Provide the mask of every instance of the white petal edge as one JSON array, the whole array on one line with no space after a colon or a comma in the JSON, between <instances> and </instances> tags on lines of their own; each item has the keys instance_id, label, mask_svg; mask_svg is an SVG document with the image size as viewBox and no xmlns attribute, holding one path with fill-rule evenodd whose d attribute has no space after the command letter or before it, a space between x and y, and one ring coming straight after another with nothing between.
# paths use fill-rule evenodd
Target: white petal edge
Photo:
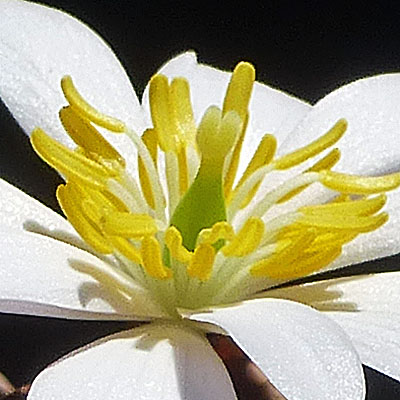
<instances>
[{"instance_id":1,"label":"white petal edge","mask_svg":"<svg viewBox=\"0 0 400 400\"><path fill-rule=\"evenodd\" d=\"M190 318L199 321L213 323L224 329L264 373L275 387L289 400L351 399L365 399L365 386L361 363L349 339L336 323L312 308L291 301L276 299L257 299L234 306L214 310L210 312L193 314Z\"/></svg>"},{"instance_id":2,"label":"white petal edge","mask_svg":"<svg viewBox=\"0 0 400 400\"><path fill-rule=\"evenodd\" d=\"M235 400L236 398L229 376L222 362L204 337L193 331L167 325L154 326L150 325L107 337L73 353L42 371L34 381L28 396L28 400L73 399L134 399L195 400L204 399Z\"/></svg>"},{"instance_id":3,"label":"white petal edge","mask_svg":"<svg viewBox=\"0 0 400 400\"><path fill-rule=\"evenodd\" d=\"M257 82L254 87L249 106L250 116L241 161L250 159L263 135L269 133L275 134L279 142L283 142L285 138L309 111L312 107L303 101L278 90ZM222 71L207 65L198 63L196 54L192 52L186 52L167 62L158 72L170 78L183 77L189 81L195 118L198 123L207 108L213 105L222 107L225 94L231 76L231 72ZM149 117L148 85L143 94L142 103Z\"/></svg>"},{"instance_id":4,"label":"white petal edge","mask_svg":"<svg viewBox=\"0 0 400 400\"><path fill-rule=\"evenodd\" d=\"M84 319L145 319L165 316L142 289L141 291L134 283L130 283L132 298L127 299L113 291L108 291L93 278L85 273L80 272L96 266L98 270L115 274L111 266L98 258L82 250L62 242L35 233L14 231L9 229L0 229L0 279L2 288L0 292L0 312Z\"/></svg>"},{"instance_id":5,"label":"white petal edge","mask_svg":"<svg viewBox=\"0 0 400 400\"><path fill-rule=\"evenodd\" d=\"M102 112L120 119L139 131L143 129L143 114L138 100L126 73L111 49L97 34L80 21L62 12L46 6L20 0L2 0L0 4L0 13L2 17L0 28L0 96L27 134L35 127L39 126L64 144L71 145L71 141L64 131L58 118L58 112L66 103L61 91L60 84L61 78L66 74L71 75L77 88L88 101ZM111 135L107 137L125 157L129 158L130 148L126 135Z\"/></svg>"},{"instance_id":6,"label":"white petal edge","mask_svg":"<svg viewBox=\"0 0 400 400\"><path fill-rule=\"evenodd\" d=\"M400 297L400 272L386 272L384 273L334 279L269 291L263 294L265 295L288 299L309 305L319 310L335 320L348 334L357 350L363 363L400 381L400 315L399 311Z\"/></svg>"},{"instance_id":7,"label":"white petal edge","mask_svg":"<svg viewBox=\"0 0 400 400\"><path fill-rule=\"evenodd\" d=\"M398 108L400 101L400 74L386 74L359 80L344 86L332 92L315 104L312 109L290 134L283 145L279 149L279 153L283 154L302 146L310 142L332 127L338 119L345 118L348 122L348 130L338 143L342 156L334 170L363 175L368 174L374 175L386 173L400 169L400 143L399 139L400 119Z\"/></svg>"}]
</instances>

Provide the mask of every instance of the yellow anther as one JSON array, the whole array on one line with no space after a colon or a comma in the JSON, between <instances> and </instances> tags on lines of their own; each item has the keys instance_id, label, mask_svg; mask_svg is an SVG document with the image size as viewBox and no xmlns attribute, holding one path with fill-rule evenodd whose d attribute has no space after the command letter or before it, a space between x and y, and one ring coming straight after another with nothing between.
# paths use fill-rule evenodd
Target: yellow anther
<instances>
[{"instance_id":1,"label":"yellow anther","mask_svg":"<svg viewBox=\"0 0 400 400\"><path fill-rule=\"evenodd\" d=\"M177 128L173 116L172 107L169 90L168 78L163 75L155 75L150 79L149 93L149 97L151 114L154 127L157 131L159 145L164 152L169 151L175 151L180 144L177 135Z\"/></svg>"},{"instance_id":2,"label":"yellow anther","mask_svg":"<svg viewBox=\"0 0 400 400\"><path fill-rule=\"evenodd\" d=\"M294 264L300 253L312 243L315 238L315 233L311 230L302 230L297 237L292 240L290 239L285 239L277 243L277 247L275 253L269 257L253 264L249 272L254 276L263 277L268 277L274 279L291 279L293 275Z\"/></svg>"},{"instance_id":3,"label":"yellow anther","mask_svg":"<svg viewBox=\"0 0 400 400\"><path fill-rule=\"evenodd\" d=\"M82 212L86 218L92 222L96 227L100 227L100 221L104 214L104 211L96 203L91 201L88 199L83 199L80 205Z\"/></svg>"},{"instance_id":4,"label":"yellow anther","mask_svg":"<svg viewBox=\"0 0 400 400\"><path fill-rule=\"evenodd\" d=\"M112 209L113 209L117 210L115 211L128 212L128 209L125 203L119 198L109 191L107 190L103 190L99 193L101 194L103 198L107 199L108 203ZM98 192L96 191L88 190L89 196L94 199L92 192Z\"/></svg>"},{"instance_id":5,"label":"yellow anther","mask_svg":"<svg viewBox=\"0 0 400 400\"><path fill-rule=\"evenodd\" d=\"M223 110L223 115L229 111L235 111L240 117L243 122L246 118L247 112L255 78L255 69L249 62L240 62L235 68L232 74L227 90L224 101Z\"/></svg>"},{"instance_id":6,"label":"yellow anther","mask_svg":"<svg viewBox=\"0 0 400 400\"><path fill-rule=\"evenodd\" d=\"M174 226L170 226L165 233L165 241L166 245L169 250L172 257L177 260L183 263L189 263L192 257L193 253L189 251L183 246L182 241L182 237L179 231Z\"/></svg>"},{"instance_id":7,"label":"yellow anther","mask_svg":"<svg viewBox=\"0 0 400 400\"><path fill-rule=\"evenodd\" d=\"M155 209L155 204L154 197L148 173L142 160L140 156L138 158L138 164L139 178L143 194L148 205L153 209ZM147 129L142 136L142 140L145 145L149 151L155 167L157 168L157 148L158 144L157 139L157 132L153 129Z\"/></svg>"},{"instance_id":8,"label":"yellow anther","mask_svg":"<svg viewBox=\"0 0 400 400\"><path fill-rule=\"evenodd\" d=\"M225 177L224 186L224 192L225 198L229 198L236 175L239 163L240 155L245 135L248 119L248 108L255 78L255 70L253 66L246 62L240 62L235 68L232 74L230 82L228 86L224 101L223 110L223 114L234 110L239 115L243 125L241 133L237 141L230 160Z\"/></svg>"},{"instance_id":9,"label":"yellow anther","mask_svg":"<svg viewBox=\"0 0 400 400\"><path fill-rule=\"evenodd\" d=\"M163 264L162 259L161 251L159 243L155 237L151 236L147 236L143 238L141 245L141 252L142 264L147 274L154 278L163 280L164 279L168 279L172 277L172 271Z\"/></svg>"},{"instance_id":10,"label":"yellow anther","mask_svg":"<svg viewBox=\"0 0 400 400\"><path fill-rule=\"evenodd\" d=\"M57 190L56 195L59 203L68 220L74 227L81 237L96 251L103 254L108 254L112 253L112 248L97 226L96 226L87 219L80 206L82 200L79 195L70 184L65 185L60 185Z\"/></svg>"},{"instance_id":11,"label":"yellow anther","mask_svg":"<svg viewBox=\"0 0 400 400\"><path fill-rule=\"evenodd\" d=\"M100 157L109 160L115 160L123 167L125 167L125 161L121 155L118 152L88 121L83 118L70 106L61 109L59 113L60 120L71 139L79 146L84 149L89 156L92 153L96 154L96 158Z\"/></svg>"},{"instance_id":12,"label":"yellow anther","mask_svg":"<svg viewBox=\"0 0 400 400\"><path fill-rule=\"evenodd\" d=\"M341 246L336 247L331 247L315 253L298 257L295 261L291 261L285 264L282 264L276 268L270 268L267 275L259 275L262 276L267 276L272 279L283 280L294 279L303 277L320 270L331 263L333 261L341 254Z\"/></svg>"},{"instance_id":13,"label":"yellow anther","mask_svg":"<svg viewBox=\"0 0 400 400\"><path fill-rule=\"evenodd\" d=\"M318 172L324 170L330 170L340 159L341 154L339 148L335 148L332 150L325 156L304 172Z\"/></svg>"},{"instance_id":14,"label":"yellow anther","mask_svg":"<svg viewBox=\"0 0 400 400\"><path fill-rule=\"evenodd\" d=\"M117 207L116 206L117 203L112 200L111 201L112 197L110 197L97 190L93 190L89 188L85 188L86 196L86 197L90 198L91 202L92 203L96 204L97 208L102 209L109 211L112 210L119 211Z\"/></svg>"},{"instance_id":15,"label":"yellow anther","mask_svg":"<svg viewBox=\"0 0 400 400\"><path fill-rule=\"evenodd\" d=\"M75 187L80 189L80 198L84 199L81 204L82 210L86 216L96 224L100 229L104 215L114 211L118 211L126 213L128 211L124 203L112 194L106 191L101 192L101 191L80 187L79 185L75 185Z\"/></svg>"},{"instance_id":16,"label":"yellow anther","mask_svg":"<svg viewBox=\"0 0 400 400\"><path fill-rule=\"evenodd\" d=\"M342 249L341 245L336 245L332 244L332 245L321 248L320 251L315 252L305 253L304 257L296 264L293 273L295 278L302 277L311 273L319 270L330 264L332 262L341 254Z\"/></svg>"},{"instance_id":17,"label":"yellow anther","mask_svg":"<svg viewBox=\"0 0 400 400\"><path fill-rule=\"evenodd\" d=\"M117 171L99 164L89 159L77 152L72 151L48 136L45 132L38 128L32 132L31 139L31 143L35 151L44 161L67 177L82 181L90 186L99 187L105 187L107 179L119 176Z\"/></svg>"},{"instance_id":18,"label":"yellow anther","mask_svg":"<svg viewBox=\"0 0 400 400\"><path fill-rule=\"evenodd\" d=\"M326 246L333 247L331 246L341 245L355 238L360 232L349 230L330 228L320 228L313 227L315 238L313 242L309 247L309 249L317 249L321 250L321 247L324 247L323 250L326 249ZM281 230L277 237L277 240L280 241L287 239L294 240L298 237L302 235L304 230L304 225L294 223Z\"/></svg>"},{"instance_id":19,"label":"yellow anther","mask_svg":"<svg viewBox=\"0 0 400 400\"><path fill-rule=\"evenodd\" d=\"M134 238L138 239L145 236L154 235L158 230L155 220L150 216L146 214L135 214L124 212L113 211L105 215L102 220L102 226L105 232L109 235L114 235L126 238Z\"/></svg>"},{"instance_id":20,"label":"yellow anther","mask_svg":"<svg viewBox=\"0 0 400 400\"><path fill-rule=\"evenodd\" d=\"M101 113L93 107L87 102L83 98L76 89L70 76L64 76L61 81L61 85L64 95L66 99L73 108L83 117L96 124L113 132L119 133L124 132L126 128L124 123L117 119L106 115Z\"/></svg>"},{"instance_id":21,"label":"yellow anther","mask_svg":"<svg viewBox=\"0 0 400 400\"><path fill-rule=\"evenodd\" d=\"M400 186L400 174L399 172L383 176L373 177L358 176L345 174L331 171L320 171L320 181L324 186L342 193L361 194L374 194L392 190Z\"/></svg>"},{"instance_id":22,"label":"yellow anther","mask_svg":"<svg viewBox=\"0 0 400 400\"><path fill-rule=\"evenodd\" d=\"M241 151L244 140L248 122L248 116L247 114L243 122L243 126L240 135L232 152L232 155L229 161L229 165L228 165L224 179L224 194L225 198L229 199L232 189L234 181L236 177L237 170L239 165Z\"/></svg>"},{"instance_id":23,"label":"yellow anther","mask_svg":"<svg viewBox=\"0 0 400 400\"><path fill-rule=\"evenodd\" d=\"M264 232L264 223L260 218L250 217L231 242L223 247L221 251L222 251L225 256L229 256L240 257L245 256L253 252L259 245L263 236Z\"/></svg>"},{"instance_id":24,"label":"yellow anther","mask_svg":"<svg viewBox=\"0 0 400 400\"><path fill-rule=\"evenodd\" d=\"M116 250L126 257L130 260L138 264L142 264L143 262L140 252L133 244L129 242L129 240L116 236L107 236L108 241L114 248Z\"/></svg>"},{"instance_id":25,"label":"yellow anther","mask_svg":"<svg viewBox=\"0 0 400 400\"><path fill-rule=\"evenodd\" d=\"M331 215L306 213L296 221L296 223L319 228L348 230L358 232L367 232L375 230L384 224L388 219L388 215L385 213L369 216L355 216L346 214L340 215L335 214Z\"/></svg>"},{"instance_id":26,"label":"yellow anther","mask_svg":"<svg viewBox=\"0 0 400 400\"><path fill-rule=\"evenodd\" d=\"M175 78L169 86L167 77L163 75L154 75L150 82L149 97L151 114L154 127L157 131L159 144L161 148L164 152L169 151L178 152L183 147L194 144L196 130L190 100L190 95L189 86L186 80L182 78Z\"/></svg>"},{"instance_id":27,"label":"yellow anther","mask_svg":"<svg viewBox=\"0 0 400 400\"><path fill-rule=\"evenodd\" d=\"M305 173L310 172L318 172L323 170L330 169L339 161L340 157L340 150L336 148L331 151L324 157L312 166L304 171ZM294 190L283 197L278 201L278 204L285 202L289 200L301 192L309 186L308 184Z\"/></svg>"},{"instance_id":28,"label":"yellow anther","mask_svg":"<svg viewBox=\"0 0 400 400\"><path fill-rule=\"evenodd\" d=\"M188 80L179 77L172 80L169 92L176 126L179 132L181 140L185 142L187 145L195 143L196 129L190 97L190 90Z\"/></svg>"},{"instance_id":29,"label":"yellow anther","mask_svg":"<svg viewBox=\"0 0 400 400\"><path fill-rule=\"evenodd\" d=\"M271 162L276 150L277 143L275 137L268 134L263 137L256 151L246 169L238 183L234 191L229 194L228 202L229 202L248 177L258 169L266 165ZM257 191L261 183L260 182L251 189L245 199L241 205L241 209L247 206L253 198ZM230 192L225 190L225 194ZM227 188L226 184L224 188Z\"/></svg>"},{"instance_id":30,"label":"yellow anther","mask_svg":"<svg viewBox=\"0 0 400 400\"><path fill-rule=\"evenodd\" d=\"M221 221L216 223L210 228L204 229L200 232L198 242L203 243L213 244L220 240L232 240L234 237L234 232L232 227L227 221Z\"/></svg>"},{"instance_id":31,"label":"yellow anther","mask_svg":"<svg viewBox=\"0 0 400 400\"><path fill-rule=\"evenodd\" d=\"M179 189L181 197L187 190L189 185L189 177L188 164L187 157L186 148L182 148L178 151L177 155L179 174Z\"/></svg>"},{"instance_id":32,"label":"yellow anther","mask_svg":"<svg viewBox=\"0 0 400 400\"><path fill-rule=\"evenodd\" d=\"M266 165L271 162L275 153L277 146L277 142L274 136L269 134L265 134L259 144L257 149L237 185L235 189L236 190L240 187L247 178L258 169Z\"/></svg>"},{"instance_id":33,"label":"yellow anther","mask_svg":"<svg viewBox=\"0 0 400 400\"><path fill-rule=\"evenodd\" d=\"M203 282L208 280L210 278L212 271L215 258L215 250L212 245L203 243L199 245L195 248L194 253L189 264L187 268L187 272L190 277L196 278Z\"/></svg>"},{"instance_id":34,"label":"yellow anther","mask_svg":"<svg viewBox=\"0 0 400 400\"><path fill-rule=\"evenodd\" d=\"M308 145L292 152L274 161L274 165L276 169L280 170L287 169L299 164L312 157L320 153L334 144L342 137L345 132L347 128L347 121L343 119L339 119L336 123L328 132L316 140L312 142Z\"/></svg>"},{"instance_id":35,"label":"yellow anther","mask_svg":"<svg viewBox=\"0 0 400 400\"><path fill-rule=\"evenodd\" d=\"M354 239L359 234L352 232L348 233L342 230L328 229L330 230L322 230L315 239L313 243L310 247L310 252L321 251L325 250L329 247L336 247L341 246L346 243Z\"/></svg>"},{"instance_id":36,"label":"yellow anther","mask_svg":"<svg viewBox=\"0 0 400 400\"><path fill-rule=\"evenodd\" d=\"M317 214L324 215L322 214L338 215L339 217L342 215L353 215L366 216L371 215L377 212L385 205L387 197L383 194L372 198L341 202L334 202L325 204L310 206L301 207L298 211L307 214Z\"/></svg>"}]
</instances>

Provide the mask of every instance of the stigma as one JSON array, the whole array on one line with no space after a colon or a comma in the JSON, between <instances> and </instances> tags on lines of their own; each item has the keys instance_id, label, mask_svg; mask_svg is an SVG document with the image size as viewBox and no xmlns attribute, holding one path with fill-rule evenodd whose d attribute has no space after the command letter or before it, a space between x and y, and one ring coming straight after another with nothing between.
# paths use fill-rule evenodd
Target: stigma
<instances>
[{"instance_id":1,"label":"stigma","mask_svg":"<svg viewBox=\"0 0 400 400\"><path fill-rule=\"evenodd\" d=\"M39 156L63 176L65 183L58 187L56 195L63 212L78 233L95 252L117 258L121 269L111 278L100 283L110 290L122 290L126 282L133 282L149 292L170 315L176 315L177 308L193 309L243 300L261 288L267 288L282 282L306 276L324 269L339 256L344 245L358 236L378 229L388 220L388 215L381 211L386 201L385 192L400 186L400 173L376 177L355 176L332 171L341 156L337 145L347 128L347 122L342 119L308 145L280 157L276 156L277 142L273 134L266 132L242 174L238 173L242 147L245 140L250 110L249 106L255 77L254 66L242 61L234 69L221 106L210 105L198 123L194 120L189 82L181 77L170 80L159 73L150 80L149 96L152 125L143 132L135 132L117 118L103 114L84 99L69 76L62 78L61 85L67 105L58 112L60 120L66 132L77 146L72 150L60 144L38 127L31 134L32 146ZM269 211L284 203L289 203L315 182L331 190L331 200L322 204L303 206L270 218ZM128 135L137 154L137 178L128 174L124 157L99 132L99 127L115 134ZM287 181L256 196L270 172L297 169ZM312 165L298 172L304 162Z\"/></svg>"}]
</instances>

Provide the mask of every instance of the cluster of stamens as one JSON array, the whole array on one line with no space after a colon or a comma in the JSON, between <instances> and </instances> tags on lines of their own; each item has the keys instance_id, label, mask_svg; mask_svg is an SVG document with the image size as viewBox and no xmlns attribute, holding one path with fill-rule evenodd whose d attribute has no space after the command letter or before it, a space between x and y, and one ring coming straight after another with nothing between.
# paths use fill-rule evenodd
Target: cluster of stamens
<instances>
[{"instance_id":1,"label":"cluster of stamens","mask_svg":"<svg viewBox=\"0 0 400 400\"><path fill-rule=\"evenodd\" d=\"M240 300L259 289L260 279L264 288L280 282L308 275L327 266L341 253L342 246L360 234L375 230L385 223L388 217L384 212L378 213L387 201L383 193L400 185L400 173L377 177L362 177L333 172L332 168L340 158L340 151L335 148L323 156L312 166L265 194L262 199L255 201L256 192L268 173L293 168L331 148L346 131L346 121L340 120L326 133L308 145L281 157L275 157L276 139L270 133L264 136L241 177L236 177L249 114L248 108L255 76L254 69L250 64L242 62L235 68L221 109L211 105L197 126L193 116L188 82L182 78L175 78L170 82L163 74L152 77L149 94L153 127L139 136L122 122L97 111L81 97L69 77L62 78L62 88L69 105L60 110L59 117L66 131L77 146L74 151L60 144L37 127L32 134L31 141L36 152L65 178L66 183L58 188L57 197L65 215L84 240L98 253L114 255L119 261L120 269L111 271L108 282L115 289L130 294L123 282L130 280L148 290L171 315L177 307L194 308ZM329 203L303 207L266 221L265 214L275 206L287 202L316 181L337 193ZM96 125L115 133L126 134L132 140L138 155L138 181L127 173L124 159L94 126ZM240 210L242 223L235 221Z\"/></svg>"}]
</instances>

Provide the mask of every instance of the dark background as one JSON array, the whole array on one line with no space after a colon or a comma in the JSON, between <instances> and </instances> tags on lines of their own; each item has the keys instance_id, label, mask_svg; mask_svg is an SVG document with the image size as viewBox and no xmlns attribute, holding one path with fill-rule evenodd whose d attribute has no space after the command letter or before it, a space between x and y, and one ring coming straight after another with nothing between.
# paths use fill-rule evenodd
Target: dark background
<instances>
[{"instance_id":1,"label":"dark background","mask_svg":"<svg viewBox=\"0 0 400 400\"><path fill-rule=\"evenodd\" d=\"M355 79L380 73L400 71L400 4L385 1L373 4L355 1L264 1L262 5L255 6L247 2L238 6L222 1L199 5L187 2L150 2L130 0L111 1L107 0L65 1L44 1L42 2L65 10L89 24L109 42L126 68L136 90L141 93L148 79L163 62L183 51L193 49L198 51L199 61L226 69L232 69L239 60L248 60L255 64L258 74L258 79L313 103L334 89ZM97 337L122 328L124 324L54 320L42 318L0 315L0 369L17 385L30 381L45 365L72 349ZM0 106L0 176L57 210L54 197L55 187L59 179L34 156L25 137L5 108ZM400 384L366 368L369 399L398 399L400 395ZM399 257L364 266L372 269L397 268Z\"/></svg>"}]
</instances>

